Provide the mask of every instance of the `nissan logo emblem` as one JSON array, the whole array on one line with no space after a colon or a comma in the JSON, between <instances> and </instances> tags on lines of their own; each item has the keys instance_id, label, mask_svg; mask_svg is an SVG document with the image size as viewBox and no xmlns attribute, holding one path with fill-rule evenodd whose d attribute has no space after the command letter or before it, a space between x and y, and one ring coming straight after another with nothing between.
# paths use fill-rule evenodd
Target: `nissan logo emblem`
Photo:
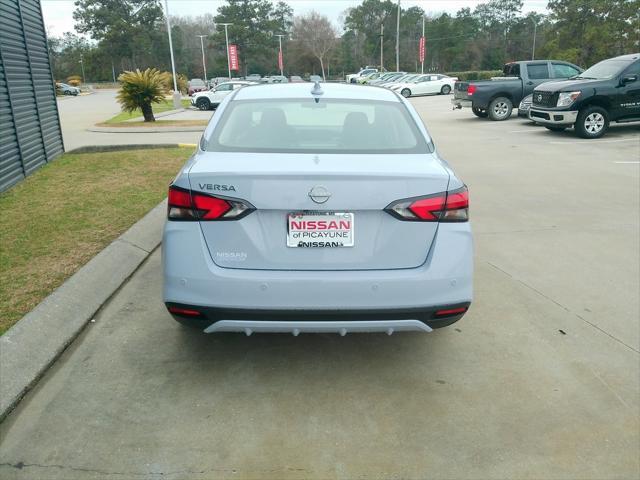
<instances>
[{"instance_id":1,"label":"nissan logo emblem","mask_svg":"<svg viewBox=\"0 0 640 480\"><path fill-rule=\"evenodd\" d=\"M321 186L314 186L309 192L308 194L312 201L319 204L322 204L328 201L331 196L331 194L325 187Z\"/></svg>"}]
</instances>

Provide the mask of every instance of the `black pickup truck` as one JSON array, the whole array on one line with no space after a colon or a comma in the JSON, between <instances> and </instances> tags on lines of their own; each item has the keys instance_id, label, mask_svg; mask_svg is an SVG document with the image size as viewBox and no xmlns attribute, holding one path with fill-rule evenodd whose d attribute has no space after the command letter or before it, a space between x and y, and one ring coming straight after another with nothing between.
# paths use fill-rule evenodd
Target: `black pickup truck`
<instances>
[{"instance_id":1,"label":"black pickup truck","mask_svg":"<svg viewBox=\"0 0 640 480\"><path fill-rule=\"evenodd\" d=\"M553 131L560 131L572 126L581 138L599 138L605 134L611 121L622 122L640 121L640 52L608 59L598 63L579 75L566 81L545 83L534 90L531 108L529 112L529 118Z\"/></svg>"},{"instance_id":2,"label":"black pickup truck","mask_svg":"<svg viewBox=\"0 0 640 480\"><path fill-rule=\"evenodd\" d=\"M576 76L583 71L580 67L567 62L552 60L536 60L513 62L505 64L503 70L503 77L498 77L487 80L466 82L460 81L456 82L454 88L454 96L451 101L455 109L470 107L475 115L482 118L487 117L495 121L505 120L510 117L513 107L518 105L522 99L532 93L533 89L542 83Z\"/></svg>"}]
</instances>

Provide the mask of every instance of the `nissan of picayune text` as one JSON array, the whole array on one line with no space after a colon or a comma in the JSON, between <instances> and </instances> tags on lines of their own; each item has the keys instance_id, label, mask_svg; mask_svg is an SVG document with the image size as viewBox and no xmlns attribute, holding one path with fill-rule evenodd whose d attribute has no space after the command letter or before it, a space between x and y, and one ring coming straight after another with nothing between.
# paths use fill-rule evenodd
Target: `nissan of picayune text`
<instances>
[{"instance_id":1,"label":"nissan of picayune text","mask_svg":"<svg viewBox=\"0 0 640 480\"><path fill-rule=\"evenodd\" d=\"M162 250L164 279L163 296L167 309L179 323L198 327L205 332L286 332L295 335L306 332L369 332L428 331L457 322L467 311L472 301L473 247L467 187L439 155L426 128L410 103L395 92L378 87L331 84L294 83L245 86L225 97L204 132L197 149L170 184Z\"/></svg>"}]
</instances>

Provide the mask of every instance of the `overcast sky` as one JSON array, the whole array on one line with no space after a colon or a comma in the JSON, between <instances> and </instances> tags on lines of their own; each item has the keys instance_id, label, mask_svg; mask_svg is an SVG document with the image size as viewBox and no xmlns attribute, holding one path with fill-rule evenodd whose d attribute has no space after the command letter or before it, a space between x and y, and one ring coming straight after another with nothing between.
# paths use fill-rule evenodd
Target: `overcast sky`
<instances>
[{"instance_id":1,"label":"overcast sky","mask_svg":"<svg viewBox=\"0 0 640 480\"><path fill-rule=\"evenodd\" d=\"M74 9L73 0L41 0L44 19L47 30L50 35L59 36L68 31L74 31L74 23L72 15ZM339 27L339 19L346 9L359 5L361 0L284 0L293 7L295 14L305 13L311 10L315 10L327 16ZM168 0L170 15L195 16L207 13L215 14L219 5L226 3L222 0ZM434 13L443 12L454 13L461 8L468 7L473 8L479 4L487 2L489 0L401 0L401 6L420 6L428 13ZM524 0L523 12L535 11L541 13L546 11L547 0Z\"/></svg>"}]
</instances>

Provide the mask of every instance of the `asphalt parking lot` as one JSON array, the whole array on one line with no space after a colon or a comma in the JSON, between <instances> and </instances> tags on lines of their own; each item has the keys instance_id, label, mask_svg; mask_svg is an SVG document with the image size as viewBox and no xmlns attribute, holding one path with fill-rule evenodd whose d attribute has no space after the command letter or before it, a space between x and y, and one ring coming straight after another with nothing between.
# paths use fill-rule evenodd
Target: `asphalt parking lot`
<instances>
[{"instance_id":1,"label":"asphalt parking lot","mask_svg":"<svg viewBox=\"0 0 640 480\"><path fill-rule=\"evenodd\" d=\"M581 140L570 132L553 133L517 118L501 123L476 118L468 111L451 111L448 96L412 98L442 153L469 186L476 245L475 301L469 313L457 325L428 334L362 335L224 335L208 336L179 327L167 314L160 298L160 254L157 250L103 310L0 427L2 438L0 477L6 479L162 478L167 479L245 478L292 478L627 479L640 477L640 326L638 322L640 279L640 126L614 126L603 140Z\"/></svg>"}]
</instances>

